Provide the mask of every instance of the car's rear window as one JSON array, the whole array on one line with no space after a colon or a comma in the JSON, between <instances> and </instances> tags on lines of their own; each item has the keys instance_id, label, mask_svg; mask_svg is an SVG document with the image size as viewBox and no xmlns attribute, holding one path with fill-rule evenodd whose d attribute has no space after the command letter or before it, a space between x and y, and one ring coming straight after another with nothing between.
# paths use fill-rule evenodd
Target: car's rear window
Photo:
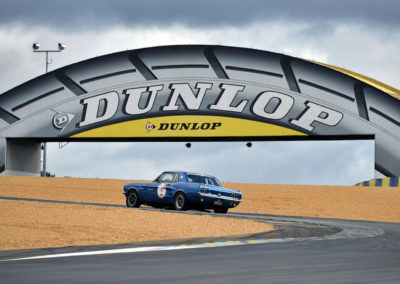
<instances>
[{"instance_id":1,"label":"car's rear window","mask_svg":"<svg viewBox=\"0 0 400 284\"><path fill-rule=\"evenodd\" d=\"M204 184L217 186L221 186L221 185L217 179L213 177L198 175L188 174L188 181L191 183L199 183Z\"/></svg>"}]
</instances>

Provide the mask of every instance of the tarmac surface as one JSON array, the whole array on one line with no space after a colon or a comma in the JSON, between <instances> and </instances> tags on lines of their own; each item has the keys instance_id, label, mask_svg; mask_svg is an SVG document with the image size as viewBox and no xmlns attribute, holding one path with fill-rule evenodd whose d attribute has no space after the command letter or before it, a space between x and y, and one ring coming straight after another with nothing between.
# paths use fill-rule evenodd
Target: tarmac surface
<instances>
[{"instance_id":1,"label":"tarmac surface","mask_svg":"<svg viewBox=\"0 0 400 284\"><path fill-rule=\"evenodd\" d=\"M256 220L274 225L276 230L267 233L233 238L182 240L159 242L138 243L110 246L72 247L53 249L14 251L5 251L0 253L0 283L74 283L80 282L107 283L285 283L400 283L400 224L387 223L293 217L231 213L229 217ZM186 214L212 214L204 212L190 212Z\"/></svg>"}]
</instances>

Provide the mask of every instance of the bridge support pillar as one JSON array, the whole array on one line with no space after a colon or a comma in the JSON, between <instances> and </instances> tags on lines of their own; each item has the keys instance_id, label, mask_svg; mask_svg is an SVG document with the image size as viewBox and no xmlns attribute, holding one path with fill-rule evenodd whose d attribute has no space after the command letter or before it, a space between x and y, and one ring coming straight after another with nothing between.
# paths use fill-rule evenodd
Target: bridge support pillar
<instances>
[{"instance_id":1,"label":"bridge support pillar","mask_svg":"<svg viewBox=\"0 0 400 284\"><path fill-rule=\"evenodd\" d=\"M15 139L7 139L6 146L5 169L4 175L12 176L40 176L41 168L41 143L36 141L29 140Z\"/></svg>"}]
</instances>

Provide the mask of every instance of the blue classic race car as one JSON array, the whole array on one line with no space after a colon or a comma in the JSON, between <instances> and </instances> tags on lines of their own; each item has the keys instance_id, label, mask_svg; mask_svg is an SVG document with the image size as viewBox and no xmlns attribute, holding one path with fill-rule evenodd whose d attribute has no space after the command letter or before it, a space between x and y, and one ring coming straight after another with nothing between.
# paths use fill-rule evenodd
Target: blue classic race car
<instances>
[{"instance_id":1,"label":"blue classic race car","mask_svg":"<svg viewBox=\"0 0 400 284\"><path fill-rule=\"evenodd\" d=\"M126 197L126 205L129 207L138 207L142 204L158 207L169 207L173 206L176 210L186 210L190 208L199 209L214 209L214 213L227 213L228 209L235 207L241 202L242 198L241 192L237 190L225 189L217 179L211 176L186 172L176 171L169 171L161 174L152 183L129 183L124 186L124 194Z\"/></svg>"}]
</instances>

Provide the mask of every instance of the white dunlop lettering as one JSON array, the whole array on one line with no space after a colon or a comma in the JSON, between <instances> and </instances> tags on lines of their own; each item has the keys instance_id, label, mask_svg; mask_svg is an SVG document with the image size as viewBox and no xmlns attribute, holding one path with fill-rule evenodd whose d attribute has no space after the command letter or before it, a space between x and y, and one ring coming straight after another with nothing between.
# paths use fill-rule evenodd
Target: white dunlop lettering
<instances>
[{"instance_id":1,"label":"white dunlop lettering","mask_svg":"<svg viewBox=\"0 0 400 284\"><path fill-rule=\"evenodd\" d=\"M343 119L343 114L323 106L316 104L312 102L306 102L307 109L305 111L299 118L291 120L290 123L300 127L309 131L313 131L315 127L312 125L315 121L329 126L335 126Z\"/></svg>"},{"instance_id":2,"label":"white dunlop lettering","mask_svg":"<svg viewBox=\"0 0 400 284\"><path fill-rule=\"evenodd\" d=\"M236 85L222 84L221 83L220 87L222 91L219 98L217 103L213 105L212 104L209 108L213 110L220 110L234 112L242 112L244 108L248 102L248 100L242 100L236 107L232 106L233 101L236 97L237 93L244 90L245 86Z\"/></svg>"},{"instance_id":3,"label":"white dunlop lettering","mask_svg":"<svg viewBox=\"0 0 400 284\"><path fill-rule=\"evenodd\" d=\"M79 123L79 127L88 125L106 120L114 116L118 108L119 101L119 97L116 91L111 92L99 95L84 99L81 103L85 105L85 109L83 117L83 121ZM103 114L99 116L98 115L101 100L105 102L105 108Z\"/></svg>"},{"instance_id":4,"label":"white dunlop lettering","mask_svg":"<svg viewBox=\"0 0 400 284\"><path fill-rule=\"evenodd\" d=\"M196 83L196 89L199 89L197 96L193 92L189 84L186 83L180 84L171 84L170 88L173 92L170 98L168 105L163 107L163 111L169 111L178 110L179 106L177 103L178 98L180 97L185 105L186 109L193 110L198 110L205 95L206 91L212 88L212 83Z\"/></svg>"},{"instance_id":5,"label":"white dunlop lettering","mask_svg":"<svg viewBox=\"0 0 400 284\"><path fill-rule=\"evenodd\" d=\"M131 115L142 114L149 112L152 108L154 104L155 99L157 95L157 93L163 89L163 85L158 85L156 86L146 87L130 89L125 90L124 92L127 96L124 110L125 112L126 113ZM144 92L148 91L150 96L146 107L142 109L139 106L140 99Z\"/></svg>"},{"instance_id":6,"label":"white dunlop lettering","mask_svg":"<svg viewBox=\"0 0 400 284\"><path fill-rule=\"evenodd\" d=\"M292 107L294 103L294 99L291 96L276 92L272 91L267 91L260 94L253 105L252 112L257 115L265 118L272 119L276 120L285 117ZM269 113L264 110L268 104L273 98L277 98L279 101L278 105L275 108L273 112Z\"/></svg>"}]
</instances>

